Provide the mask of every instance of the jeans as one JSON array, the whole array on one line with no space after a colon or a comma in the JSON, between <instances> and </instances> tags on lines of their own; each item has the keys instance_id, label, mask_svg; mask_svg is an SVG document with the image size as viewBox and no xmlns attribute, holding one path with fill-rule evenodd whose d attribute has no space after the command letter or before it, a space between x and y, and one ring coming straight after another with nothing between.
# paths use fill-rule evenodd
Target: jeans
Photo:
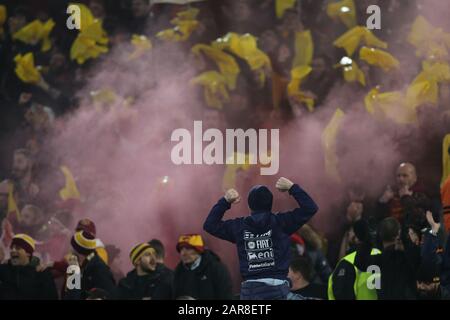
<instances>
[{"instance_id":1,"label":"jeans","mask_svg":"<svg viewBox=\"0 0 450 320\"><path fill-rule=\"evenodd\" d=\"M269 285L263 282L251 281L246 281L241 284L241 292L240 299L243 300L286 300L290 291L290 288L288 282L280 285Z\"/></svg>"}]
</instances>

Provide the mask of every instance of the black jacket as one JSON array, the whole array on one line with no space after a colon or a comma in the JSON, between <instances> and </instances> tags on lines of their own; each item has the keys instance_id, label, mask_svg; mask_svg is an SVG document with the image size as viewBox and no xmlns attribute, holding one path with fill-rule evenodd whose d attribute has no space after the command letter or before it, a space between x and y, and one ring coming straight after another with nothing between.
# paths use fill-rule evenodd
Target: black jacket
<instances>
[{"instance_id":1,"label":"black jacket","mask_svg":"<svg viewBox=\"0 0 450 320\"><path fill-rule=\"evenodd\" d=\"M166 300L173 299L173 284L170 277L156 270L150 274L145 276L138 276L135 269L128 273L126 277L120 280L118 287L119 299L130 300L141 300L144 298L150 298L153 300Z\"/></svg>"},{"instance_id":2,"label":"black jacket","mask_svg":"<svg viewBox=\"0 0 450 320\"><path fill-rule=\"evenodd\" d=\"M37 272L35 266L28 265L26 266L14 266L9 263L0 265L0 300L57 300L58 296L57 289L50 271L46 270L42 272Z\"/></svg>"},{"instance_id":3,"label":"black jacket","mask_svg":"<svg viewBox=\"0 0 450 320\"><path fill-rule=\"evenodd\" d=\"M232 289L230 276L226 267L215 254L210 251L205 251L202 255L202 259L200 264L195 270L190 270L187 268L180 262L175 270L174 279L175 297L186 296L190 296L196 299L204 300L208 299L219 300L232 300Z\"/></svg>"},{"instance_id":4,"label":"black jacket","mask_svg":"<svg viewBox=\"0 0 450 320\"><path fill-rule=\"evenodd\" d=\"M174 279L174 271L168 267L164 264L160 263L158 263L156 269L157 273L158 272L165 278L173 285Z\"/></svg>"},{"instance_id":5,"label":"black jacket","mask_svg":"<svg viewBox=\"0 0 450 320\"><path fill-rule=\"evenodd\" d=\"M84 262L81 268L81 289L75 289L69 290L66 286L64 295L64 299L73 300L86 299L88 295L87 294L91 289L96 288L102 289L108 292L109 298L113 299L117 297L117 291L114 279L110 269L96 253L89 259L87 258Z\"/></svg>"},{"instance_id":6,"label":"black jacket","mask_svg":"<svg viewBox=\"0 0 450 320\"><path fill-rule=\"evenodd\" d=\"M418 267L420 264L420 248L412 245L408 246L405 245L405 251L395 250L394 246L384 248L381 255L370 256L370 264L379 266L381 273L381 288L377 292L379 300L415 299L416 291L416 283L415 279Z\"/></svg>"}]
</instances>

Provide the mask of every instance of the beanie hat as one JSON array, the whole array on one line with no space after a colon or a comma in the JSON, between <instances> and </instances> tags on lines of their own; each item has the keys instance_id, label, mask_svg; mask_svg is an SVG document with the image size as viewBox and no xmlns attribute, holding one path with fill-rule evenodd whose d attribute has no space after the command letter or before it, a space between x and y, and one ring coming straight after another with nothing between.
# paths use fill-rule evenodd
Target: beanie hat
<instances>
[{"instance_id":1,"label":"beanie hat","mask_svg":"<svg viewBox=\"0 0 450 320\"><path fill-rule=\"evenodd\" d=\"M91 233L84 231L77 231L73 236L71 240L71 244L74 250L78 253L86 256L93 252L96 248L97 246L97 242L95 238Z\"/></svg>"},{"instance_id":2,"label":"beanie hat","mask_svg":"<svg viewBox=\"0 0 450 320\"><path fill-rule=\"evenodd\" d=\"M272 208L273 196L270 190L265 186L259 185L255 185L250 191L248 197L248 203L249 207L253 212L258 211L271 211Z\"/></svg>"},{"instance_id":3,"label":"beanie hat","mask_svg":"<svg viewBox=\"0 0 450 320\"><path fill-rule=\"evenodd\" d=\"M35 249L35 240L29 236L25 234L18 234L13 237L11 244L11 247L15 245L16 246L25 250L31 256L32 256Z\"/></svg>"},{"instance_id":4,"label":"beanie hat","mask_svg":"<svg viewBox=\"0 0 450 320\"><path fill-rule=\"evenodd\" d=\"M142 243L133 247L130 253L130 258L133 265L135 265L138 260L147 252L149 252L153 255L155 255L155 250L147 243Z\"/></svg>"},{"instance_id":5,"label":"beanie hat","mask_svg":"<svg viewBox=\"0 0 450 320\"><path fill-rule=\"evenodd\" d=\"M86 231L93 235L94 236L96 236L96 227L94 223L94 222L89 219L83 219L78 222L78 223L75 230L76 232L81 231Z\"/></svg>"},{"instance_id":6,"label":"beanie hat","mask_svg":"<svg viewBox=\"0 0 450 320\"><path fill-rule=\"evenodd\" d=\"M179 238L176 248L179 253L182 247L186 247L194 249L199 253L203 253L204 251L204 243L202 238L201 235L197 234L193 234L189 235L181 235Z\"/></svg>"}]
</instances>

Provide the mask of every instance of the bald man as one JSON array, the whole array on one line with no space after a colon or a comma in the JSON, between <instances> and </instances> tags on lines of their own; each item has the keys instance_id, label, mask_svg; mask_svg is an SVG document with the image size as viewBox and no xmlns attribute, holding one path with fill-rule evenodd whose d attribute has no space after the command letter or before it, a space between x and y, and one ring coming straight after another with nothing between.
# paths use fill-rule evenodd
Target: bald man
<instances>
[{"instance_id":1,"label":"bald man","mask_svg":"<svg viewBox=\"0 0 450 320\"><path fill-rule=\"evenodd\" d=\"M388 185L384 193L379 200L378 212L380 220L387 217L395 217L400 223L404 223L408 225L413 225L419 227L426 223L425 213L430 207L430 201L423 187L418 182L417 174L415 166L410 163L401 163L397 169L396 174L396 186L393 188Z\"/></svg>"}]
</instances>

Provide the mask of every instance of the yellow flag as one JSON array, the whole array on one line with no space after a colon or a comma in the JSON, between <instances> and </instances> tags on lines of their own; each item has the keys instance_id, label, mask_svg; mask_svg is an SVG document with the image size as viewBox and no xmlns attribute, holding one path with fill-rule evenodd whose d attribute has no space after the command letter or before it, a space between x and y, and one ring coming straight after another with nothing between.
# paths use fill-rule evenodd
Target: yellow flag
<instances>
[{"instance_id":1,"label":"yellow flag","mask_svg":"<svg viewBox=\"0 0 450 320\"><path fill-rule=\"evenodd\" d=\"M102 54L109 52L107 45L109 41L107 36L99 20L95 20L92 24L84 28L79 34L72 45L70 54L71 56L71 60L76 60L78 64L83 64L89 59L93 59L98 57Z\"/></svg>"},{"instance_id":2,"label":"yellow flag","mask_svg":"<svg viewBox=\"0 0 450 320\"><path fill-rule=\"evenodd\" d=\"M172 41L176 42L188 40L192 33L198 28L199 24L197 17L199 13L199 9L195 8L190 8L186 10L179 12L175 18L170 21L173 26L175 27L167 29L158 32L156 36L160 39L167 41Z\"/></svg>"},{"instance_id":3,"label":"yellow flag","mask_svg":"<svg viewBox=\"0 0 450 320\"><path fill-rule=\"evenodd\" d=\"M411 124L417 121L415 109L408 106L405 101L405 97L402 92L396 91L380 93L379 88L377 87L369 92L364 99L366 110L376 118L379 120L384 120L388 119L399 124Z\"/></svg>"},{"instance_id":4,"label":"yellow flag","mask_svg":"<svg viewBox=\"0 0 450 320\"><path fill-rule=\"evenodd\" d=\"M216 63L222 75L224 76L227 83L228 89L233 90L236 88L236 83L238 75L239 75L240 69L234 57L228 54L217 48L208 45L202 44L198 44L193 46L191 50L195 55L200 55L201 52Z\"/></svg>"},{"instance_id":5,"label":"yellow flag","mask_svg":"<svg viewBox=\"0 0 450 320\"><path fill-rule=\"evenodd\" d=\"M50 38L50 34L53 29L55 25L55 21L54 23L53 19L49 19L48 21L43 24L42 33L42 43L41 50L42 52L46 52L50 50L52 46L51 40Z\"/></svg>"},{"instance_id":6,"label":"yellow flag","mask_svg":"<svg viewBox=\"0 0 450 320\"><path fill-rule=\"evenodd\" d=\"M21 219L20 215L20 211L18 208L16 200L14 196L14 184L10 181L8 181L8 206L7 210L8 216L11 215L15 215L18 222L19 221L20 223Z\"/></svg>"},{"instance_id":7,"label":"yellow flag","mask_svg":"<svg viewBox=\"0 0 450 320\"><path fill-rule=\"evenodd\" d=\"M250 34L239 35L239 34L231 32L223 37L218 39L212 43L213 47L223 50L228 50L246 61L252 70L257 73L260 87L265 83L265 72L272 69L270 59L265 53L258 48L256 38Z\"/></svg>"},{"instance_id":8,"label":"yellow flag","mask_svg":"<svg viewBox=\"0 0 450 320\"><path fill-rule=\"evenodd\" d=\"M439 83L450 81L450 67L448 63L444 62L430 62L426 61L422 63L423 71L417 76L409 86L407 90L406 98L408 106L415 108L424 104L428 104L437 105L439 98Z\"/></svg>"},{"instance_id":9,"label":"yellow flag","mask_svg":"<svg viewBox=\"0 0 450 320\"><path fill-rule=\"evenodd\" d=\"M312 69L310 66L300 66L291 70L291 80L288 85L287 89L288 95L296 101L300 103L305 103L309 111L312 112L314 109L314 99L305 94L301 89L301 84L304 79L311 73Z\"/></svg>"},{"instance_id":10,"label":"yellow flag","mask_svg":"<svg viewBox=\"0 0 450 320\"><path fill-rule=\"evenodd\" d=\"M13 34L12 39L20 41L27 44L34 45L42 41L41 51L45 52L51 49L51 45L50 34L53 29L55 25L54 19L50 19L44 23L39 20L35 20L26 25L19 30Z\"/></svg>"},{"instance_id":11,"label":"yellow flag","mask_svg":"<svg viewBox=\"0 0 450 320\"><path fill-rule=\"evenodd\" d=\"M95 107L97 111L102 111L103 106L104 107L108 107L118 102L119 98L115 91L109 88L102 88L102 89L95 91L91 91L90 93L94 106Z\"/></svg>"},{"instance_id":12,"label":"yellow flag","mask_svg":"<svg viewBox=\"0 0 450 320\"><path fill-rule=\"evenodd\" d=\"M338 68L342 68L344 79L345 81L350 83L355 82L359 82L362 86L366 86L366 82L364 73L363 73L356 62L348 57L344 57L339 61L341 62L333 67Z\"/></svg>"},{"instance_id":13,"label":"yellow flag","mask_svg":"<svg viewBox=\"0 0 450 320\"><path fill-rule=\"evenodd\" d=\"M398 69L400 65L399 61L389 53L379 49L374 48L362 47L360 51L360 59L367 62L368 64L376 66L382 68L385 72L389 71L393 69Z\"/></svg>"},{"instance_id":14,"label":"yellow flag","mask_svg":"<svg viewBox=\"0 0 450 320\"><path fill-rule=\"evenodd\" d=\"M423 16L418 16L412 25L411 30L408 36L408 42L416 48L416 55L419 57L423 57L427 59L442 60L448 59L449 55L448 51L450 47L450 34L445 32L440 28L433 27Z\"/></svg>"},{"instance_id":15,"label":"yellow flag","mask_svg":"<svg viewBox=\"0 0 450 320\"><path fill-rule=\"evenodd\" d=\"M131 42L134 47L134 51L129 55L128 59L130 60L134 60L138 59L144 55L147 52L152 49L152 42L144 35L139 35L133 34Z\"/></svg>"},{"instance_id":16,"label":"yellow flag","mask_svg":"<svg viewBox=\"0 0 450 320\"><path fill-rule=\"evenodd\" d=\"M355 5L353 0L343 0L333 3L329 3L327 7L327 15L331 18L337 20L339 19L341 22L345 24L347 28L352 28L356 26L356 10Z\"/></svg>"},{"instance_id":17,"label":"yellow flag","mask_svg":"<svg viewBox=\"0 0 450 320\"><path fill-rule=\"evenodd\" d=\"M358 47L363 44L367 46L380 48L387 49L388 46L387 43L382 41L378 38L369 30L365 27L360 26L356 26L345 33L340 37L332 43L337 47L345 49L348 55L351 57Z\"/></svg>"},{"instance_id":18,"label":"yellow flag","mask_svg":"<svg viewBox=\"0 0 450 320\"><path fill-rule=\"evenodd\" d=\"M41 74L34 64L34 57L31 52L24 55L18 54L14 59L16 66L15 70L17 77L25 83L29 83L34 84L38 83L41 78Z\"/></svg>"},{"instance_id":19,"label":"yellow flag","mask_svg":"<svg viewBox=\"0 0 450 320\"><path fill-rule=\"evenodd\" d=\"M35 45L36 44L42 39L42 24L40 20L34 20L28 24L23 27L11 36L15 40L19 40L27 44Z\"/></svg>"},{"instance_id":20,"label":"yellow flag","mask_svg":"<svg viewBox=\"0 0 450 320\"><path fill-rule=\"evenodd\" d=\"M337 136L343 121L345 114L339 107L335 112L332 118L324 130L322 134L322 146L324 151L325 161L325 168L328 175L332 178L339 182L341 181L340 175L338 171L338 161L336 151L336 142Z\"/></svg>"},{"instance_id":21,"label":"yellow flag","mask_svg":"<svg viewBox=\"0 0 450 320\"><path fill-rule=\"evenodd\" d=\"M90 9L85 5L81 3L70 3L70 5L75 5L79 7L80 9L80 31L83 31L91 25L96 20Z\"/></svg>"},{"instance_id":22,"label":"yellow flag","mask_svg":"<svg viewBox=\"0 0 450 320\"><path fill-rule=\"evenodd\" d=\"M275 5L276 15L278 19L281 19L283 17L284 13L286 10L294 7L296 3L296 0L276 0Z\"/></svg>"},{"instance_id":23,"label":"yellow flag","mask_svg":"<svg viewBox=\"0 0 450 320\"><path fill-rule=\"evenodd\" d=\"M347 66L343 67L343 72L344 78L346 82L359 82L362 86L366 86L366 82L364 74L355 61L353 61L352 64Z\"/></svg>"},{"instance_id":24,"label":"yellow flag","mask_svg":"<svg viewBox=\"0 0 450 320\"><path fill-rule=\"evenodd\" d=\"M191 83L195 85L199 85L203 86L204 90L204 97L206 104L210 107L218 109L222 109L224 103L229 101L229 95L226 86L226 80L224 76L220 73L216 71L207 71L192 79Z\"/></svg>"},{"instance_id":25,"label":"yellow flag","mask_svg":"<svg viewBox=\"0 0 450 320\"><path fill-rule=\"evenodd\" d=\"M295 56L293 62L293 68L303 65L311 65L313 59L314 51L314 45L311 34L310 29L302 32L297 32L295 38Z\"/></svg>"},{"instance_id":26,"label":"yellow flag","mask_svg":"<svg viewBox=\"0 0 450 320\"><path fill-rule=\"evenodd\" d=\"M443 171L442 184L445 182L448 177L450 177L450 134L447 134L444 139L443 144Z\"/></svg>"},{"instance_id":27,"label":"yellow flag","mask_svg":"<svg viewBox=\"0 0 450 320\"><path fill-rule=\"evenodd\" d=\"M71 172L67 166L61 166L60 169L64 175L65 179L65 186L59 192L60 198L64 201L68 200L75 199L79 200L81 197L76 183L72 173Z\"/></svg>"}]
</instances>

